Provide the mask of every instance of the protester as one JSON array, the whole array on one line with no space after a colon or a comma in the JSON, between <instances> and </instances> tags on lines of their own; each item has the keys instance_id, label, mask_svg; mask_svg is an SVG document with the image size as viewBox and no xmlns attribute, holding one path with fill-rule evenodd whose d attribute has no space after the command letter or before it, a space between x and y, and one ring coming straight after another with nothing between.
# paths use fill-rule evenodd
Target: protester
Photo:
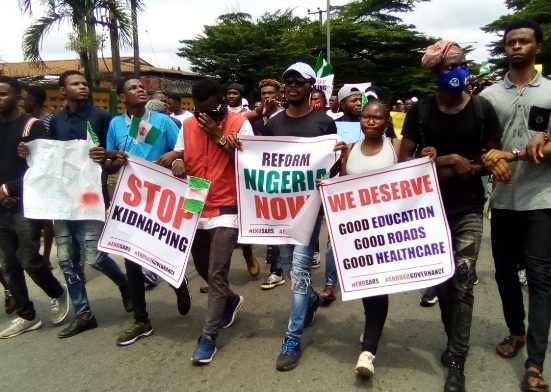
<instances>
[{"instance_id":1,"label":"protester","mask_svg":"<svg viewBox=\"0 0 551 392\"><path fill-rule=\"evenodd\" d=\"M177 119L182 123L189 118L193 117L193 113L189 111L182 109L181 98L179 94L171 93L167 93L167 100L168 112L170 116Z\"/></svg>"},{"instance_id":2,"label":"protester","mask_svg":"<svg viewBox=\"0 0 551 392\"><path fill-rule=\"evenodd\" d=\"M335 120L342 116L343 114L344 113L340 112L340 107L338 97L337 95L331 95L329 101L329 110L326 111L326 114Z\"/></svg>"},{"instance_id":3,"label":"protester","mask_svg":"<svg viewBox=\"0 0 551 392\"><path fill-rule=\"evenodd\" d=\"M425 98L413 106L406 115L402 133L403 137L399 155L401 161L410 159L418 147L424 155L439 156L435 158L441 194L452 238L452 244L456 266L454 276L436 287L444 328L448 338L447 346L441 357L442 363L449 368L443 391L465 391L464 365L468 351L474 299L473 290L476 263L482 237L482 214L484 202L484 192L480 176L484 173L480 158L482 152L499 145L500 129L496 115L490 104L482 98L468 95L464 91L464 85L468 74L467 63L459 45L449 41L439 41L427 48L422 59L422 66L429 70L438 87L436 94Z\"/></svg>"},{"instance_id":4,"label":"protester","mask_svg":"<svg viewBox=\"0 0 551 392\"><path fill-rule=\"evenodd\" d=\"M543 45L543 35L541 27L535 22L528 20L519 20L507 26L503 35L505 50L509 63L509 70L502 81L486 88L480 95L492 102L504 131L502 142L505 152L490 151L485 158L492 170L495 178L505 183L495 183L491 203L491 235L496 279L502 303L504 316L510 334L496 347L497 354L504 358L514 358L526 343L528 356L525 362L525 372L521 384L522 391L547 391L549 387L542 376L551 320L551 243L548 236L551 231L551 165L548 154L543 151L544 146L549 152L549 115L551 111L551 82L534 69L536 58ZM526 331L523 297L516 271L525 267L528 286L528 328ZM494 164L504 159L511 161L510 168L512 176L495 169Z\"/></svg>"},{"instance_id":5,"label":"protester","mask_svg":"<svg viewBox=\"0 0 551 392\"><path fill-rule=\"evenodd\" d=\"M343 114L340 118L336 119L339 121L354 122L359 122L360 115L361 109L362 93L358 88L351 85L345 85L339 90L338 95L339 104Z\"/></svg>"},{"instance_id":6,"label":"protester","mask_svg":"<svg viewBox=\"0 0 551 392\"><path fill-rule=\"evenodd\" d=\"M251 122L252 127L255 135L263 135L266 128L266 124L271 117L283 109L281 106L281 84L277 81L273 79L264 79L259 82L259 86L261 98L261 105L249 114L256 114L256 118L251 118L251 116L247 116Z\"/></svg>"},{"instance_id":7,"label":"protester","mask_svg":"<svg viewBox=\"0 0 551 392\"><path fill-rule=\"evenodd\" d=\"M236 180L234 158L234 150L240 146L237 135L253 135L252 127L245 117L239 113L229 112L222 109L223 96L220 84L213 79L204 79L195 83L192 88L192 94L196 110L195 117L186 121L180 133L182 145L177 145L175 149L184 153L172 162L172 171L175 176L191 175L210 180L211 183L192 246L191 252L196 269L203 279L209 283L207 313L205 323L192 356L192 362L196 364L209 364L217 351L216 340L220 329L229 328L234 322L236 314L244 302L243 297L232 291L229 286L228 277L233 250L237 243L238 229Z\"/></svg>"},{"instance_id":8,"label":"protester","mask_svg":"<svg viewBox=\"0 0 551 392\"><path fill-rule=\"evenodd\" d=\"M0 338L12 338L24 332L35 330L41 327L42 323L29 297L24 272L51 298L51 321L54 325L61 324L65 319L69 311L68 292L53 275L39 253L40 243L40 224L23 216L22 194L23 177L27 168L26 160L18 156L17 149L19 143L47 137L46 129L43 123L25 114L21 114L18 107L21 91L20 83L14 79L0 75L0 264L8 289L15 300L17 316L8 327L0 331Z\"/></svg>"},{"instance_id":9,"label":"protester","mask_svg":"<svg viewBox=\"0 0 551 392\"><path fill-rule=\"evenodd\" d=\"M147 95L142 82L134 77L124 77L117 86L117 92L126 107L125 113L114 117L109 125L107 136L107 150L116 150L120 152L112 157L106 164L106 168L112 173L118 171L127 161L127 153L166 166L170 164L166 159L166 153L174 148L178 133L178 129L169 117L164 114L146 110ZM154 331L146 309L144 278L141 266L125 258L125 262L135 323L116 338L117 345L123 346L129 345L144 337L150 336ZM136 140L129 133L129 129L132 119L135 115L160 130L160 136L151 144ZM178 311L182 316L189 312L191 304L191 297L187 285L187 279L185 279L179 288L173 288L176 294Z\"/></svg>"},{"instance_id":10,"label":"protester","mask_svg":"<svg viewBox=\"0 0 551 392\"><path fill-rule=\"evenodd\" d=\"M276 362L276 369L282 371L291 370L297 366L302 353L301 346L301 339L303 328L312 324L320 301L319 294L312 289L310 278L310 273L315 246L319 236L321 216L318 217L308 246L299 245L295 246L293 251L293 245L279 245L280 266L285 274L290 273L293 283L288 328L282 343L281 351ZM288 136L311 137L326 135L336 133L336 127L334 121L321 111L312 109L309 104L309 100L316 78L316 74L310 66L300 61L290 66L283 74L285 93L289 107L271 118L268 122L266 136ZM345 143L340 143L336 149L345 148Z\"/></svg>"},{"instance_id":11,"label":"protester","mask_svg":"<svg viewBox=\"0 0 551 392\"><path fill-rule=\"evenodd\" d=\"M327 102L324 91L318 89L314 89L311 94L310 97L310 106L314 109L320 110L324 112L326 112Z\"/></svg>"},{"instance_id":12,"label":"protester","mask_svg":"<svg viewBox=\"0 0 551 392\"><path fill-rule=\"evenodd\" d=\"M243 105L244 90L243 86L237 83L231 83L228 87L226 93L226 99L228 106L228 111L234 113L238 113L240 114L249 112L248 106Z\"/></svg>"},{"instance_id":13,"label":"protester","mask_svg":"<svg viewBox=\"0 0 551 392\"><path fill-rule=\"evenodd\" d=\"M149 100L146 105L146 110L154 111L157 112L169 115L167 104L162 101L159 99L154 98ZM175 124L178 128L181 128L182 124L181 122L178 118L171 116L169 116L170 118Z\"/></svg>"}]
</instances>

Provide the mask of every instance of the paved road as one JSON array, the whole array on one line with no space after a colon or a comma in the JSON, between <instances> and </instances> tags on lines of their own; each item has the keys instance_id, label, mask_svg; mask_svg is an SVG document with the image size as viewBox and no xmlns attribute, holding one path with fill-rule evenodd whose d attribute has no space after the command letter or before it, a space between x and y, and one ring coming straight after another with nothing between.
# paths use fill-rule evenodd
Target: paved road
<instances>
[{"instance_id":1,"label":"paved road","mask_svg":"<svg viewBox=\"0 0 551 392\"><path fill-rule=\"evenodd\" d=\"M429 392L442 390L446 372L439 363L439 356L445 344L445 336L439 317L438 307L424 308L419 307L419 292L392 295L389 314L376 362L376 371L373 380L365 380L356 376L353 370L359 353L359 336L363 329L363 309L360 301L336 302L327 308L320 308L313 326L306 330L303 339L304 354L296 370L284 373L275 370L275 362L286 325L290 295L289 282L270 291L260 291L260 280L251 281L240 253L236 250L230 278L234 289L246 299L233 327L222 332L218 339L218 352L210 366L193 367L190 358L203 323L207 296L198 292L201 281L191 263L188 274L193 295L192 309L186 317L177 313L174 293L164 284L147 293L148 307L156 334L125 348L115 346L115 338L132 320L124 312L117 288L104 276L87 267L89 296L100 327L68 339L57 339L59 328L45 322L42 329L0 342L1 372L0 391L285 391L416 391ZM511 360L503 360L494 353L494 345L506 335L497 289L493 277L487 226L479 263L479 284L475 291L476 298L471 340L472 346L466 369L467 391L518 391L518 381L522 375L525 352ZM30 291L39 312L47 322L50 301L30 282ZM314 272L313 281L319 289L323 284L323 267ZM260 258L264 255L263 246L254 250ZM3 324L9 320L3 312L0 319ZM62 280L61 271L56 267L55 274ZM263 264L262 278L269 269Z\"/></svg>"}]
</instances>

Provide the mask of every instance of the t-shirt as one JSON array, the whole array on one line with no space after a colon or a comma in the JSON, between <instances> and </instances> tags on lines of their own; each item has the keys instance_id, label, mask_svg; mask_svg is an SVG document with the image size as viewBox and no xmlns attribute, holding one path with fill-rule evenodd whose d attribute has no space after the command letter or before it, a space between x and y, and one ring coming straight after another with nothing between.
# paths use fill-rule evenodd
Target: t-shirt
<instances>
[{"instance_id":1,"label":"t-shirt","mask_svg":"<svg viewBox=\"0 0 551 392\"><path fill-rule=\"evenodd\" d=\"M153 145L139 141L137 142L133 137L129 136L129 129L131 120L126 113L114 117L109 126L108 132L106 149L124 151L149 161L155 161L164 153L173 150L178 135L179 129L167 115L147 110L141 118L161 131L161 135Z\"/></svg>"},{"instance_id":2,"label":"t-shirt","mask_svg":"<svg viewBox=\"0 0 551 392\"><path fill-rule=\"evenodd\" d=\"M439 156L457 154L469 160L479 161L482 148L486 145L488 140L499 138L501 134L501 129L495 112L490 104L485 99L483 105L485 121L483 141L482 139L472 100L459 112L454 114L446 114L439 109L435 99L431 99L430 102L428 123L424 124L425 146L435 147ZM484 191L480 177L465 180L455 177L440 181L440 189L447 214L478 212L483 209L484 201ZM422 142L419 130L419 101L411 107L406 115L402 132L403 137L411 140L418 144Z\"/></svg>"},{"instance_id":3,"label":"t-shirt","mask_svg":"<svg viewBox=\"0 0 551 392\"><path fill-rule=\"evenodd\" d=\"M551 82L545 78L538 72L533 80L520 90L511 82L507 74L501 82L484 89L481 95L488 99L493 106L504 131L502 142L503 150L521 149L527 145L535 132L528 129L528 122L530 110L533 105L542 108L551 109ZM492 195L491 204L492 208L520 211L526 211L551 208L551 161L544 161L538 164L526 161L510 162L513 177L512 184L496 183ZM551 131L551 120L548 126L548 132Z\"/></svg>"},{"instance_id":4,"label":"t-shirt","mask_svg":"<svg viewBox=\"0 0 551 392\"><path fill-rule=\"evenodd\" d=\"M333 134L337 134L337 129L334 120L321 111L316 110L312 110L304 116L297 118L288 116L285 109L269 119L266 125L264 136L286 136L309 137L314 137Z\"/></svg>"},{"instance_id":5,"label":"t-shirt","mask_svg":"<svg viewBox=\"0 0 551 392\"><path fill-rule=\"evenodd\" d=\"M13 121L4 123L0 123L0 185L6 185L9 195L19 199L18 205L14 208L21 209L21 203L23 183L23 177L28 167L25 159L20 158L17 154L17 147L20 142L28 142L35 139L43 138L47 138L47 133L44 124L38 120L34 122L27 134L23 135L23 131L31 116L24 114ZM0 206L0 211L5 210Z\"/></svg>"}]
</instances>

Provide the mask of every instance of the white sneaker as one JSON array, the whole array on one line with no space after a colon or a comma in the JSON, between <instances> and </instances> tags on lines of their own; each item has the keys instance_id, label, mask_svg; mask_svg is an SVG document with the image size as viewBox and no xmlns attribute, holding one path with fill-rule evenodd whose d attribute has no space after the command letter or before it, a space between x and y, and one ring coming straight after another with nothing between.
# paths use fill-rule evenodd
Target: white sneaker
<instances>
[{"instance_id":1,"label":"white sneaker","mask_svg":"<svg viewBox=\"0 0 551 392\"><path fill-rule=\"evenodd\" d=\"M363 376L370 377L374 375L374 368L373 361L375 357L371 352L367 351L363 351L360 355L357 363L355 369L356 373Z\"/></svg>"},{"instance_id":2,"label":"white sneaker","mask_svg":"<svg viewBox=\"0 0 551 392\"><path fill-rule=\"evenodd\" d=\"M261 284L261 289L266 290L271 289L279 285L281 285L285 283L285 281L283 277L278 275L274 273L271 273L265 282Z\"/></svg>"},{"instance_id":3,"label":"white sneaker","mask_svg":"<svg viewBox=\"0 0 551 392\"><path fill-rule=\"evenodd\" d=\"M0 332L0 338L5 339L14 337L28 331L39 329L42 325L41 321L37 316L32 320L28 320L18 317L12 321L9 327Z\"/></svg>"},{"instance_id":4,"label":"white sneaker","mask_svg":"<svg viewBox=\"0 0 551 392\"><path fill-rule=\"evenodd\" d=\"M321 264L320 258L320 254L319 252L315 252L313 255L312 267L310 268L314 269L319 268Z\"/></svg>"},{"instance_id":5,"label":"white sneaker","mask_svg":"<svg viewBox=\"0 0 551 392\"><path fill-rule=\"evenodd\" d=\"M63 285L64 292L61 296L57 298L53 298L51 301L51 320L52 324L56 325L60 324L64 321L68 314L69 310L69 302L70 302L68 290L66 285Z\"/></svg>"}]
</instances>

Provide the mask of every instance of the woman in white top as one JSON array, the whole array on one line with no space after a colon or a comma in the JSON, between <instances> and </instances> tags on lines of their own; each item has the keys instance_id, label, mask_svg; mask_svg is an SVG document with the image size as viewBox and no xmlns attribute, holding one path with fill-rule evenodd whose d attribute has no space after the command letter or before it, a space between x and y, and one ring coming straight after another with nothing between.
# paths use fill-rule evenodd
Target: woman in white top
<instances>
[{"instance_id":1,"label":"woman in white top","mask_svg":"<svg viewBox=\"0 0 551 392\"><path fill-rule=\"evenodd\" d=\"M343 158L341 165L341 175L353 175L360 174L390 166L397 163L400 142L395 135L390 114L390 108L380 101L371 101L364 106L361 113L360 125L365 138L361 141L348 145L347 154ZM372 376L374 372L373 361L377 352L377 348L387 315L388 309L388 295L379 295L381 296L367 297L362 299L365 315L365 322L361 352L355 369L358 374L366 376Z\"/></svg>"}]
</instances>

